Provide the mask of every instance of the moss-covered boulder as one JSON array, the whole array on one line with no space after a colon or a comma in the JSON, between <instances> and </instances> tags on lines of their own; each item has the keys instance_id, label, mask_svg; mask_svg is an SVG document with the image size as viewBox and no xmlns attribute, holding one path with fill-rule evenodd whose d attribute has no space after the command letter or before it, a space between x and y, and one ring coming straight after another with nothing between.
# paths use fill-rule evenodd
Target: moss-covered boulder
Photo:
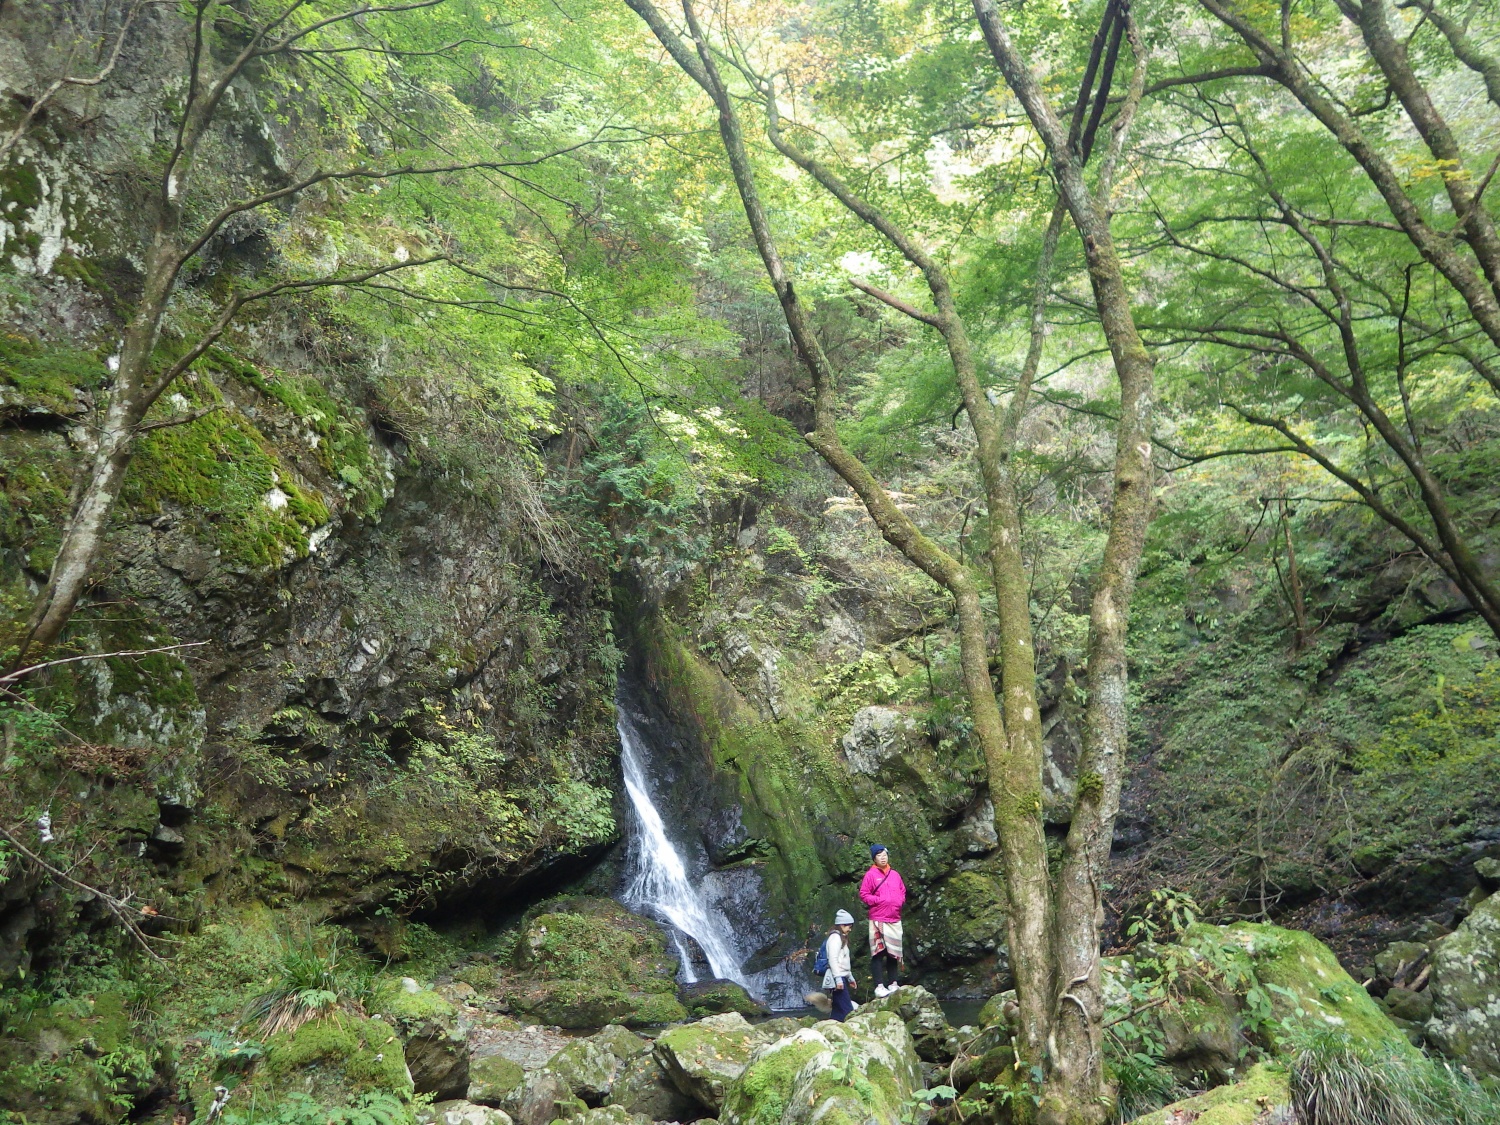
<instances>
[{"instance_id":1,"label":"moss-covered boulder","mask_svg":"<svg viewBox=\"0 0 1500 1125\"><path fill-rule=\"evenodd\" d=\"M912 1093L922 1087L921 1068L910 1034L899 1017L888 1011L860 1011L843 1023L825 1021L758 1048L739 1078L730 1085L720 1119L727 1125L798 1125L805 1122L898 1125L909 1111Z\"/></svg>"},{"instance_id":2,"label":"moss-covered boulder","mask_svg":"<svg viewBox=\"0 0 1500 1125\"><path fill-rule=\"evenodd\" d=\"M738 1013L725 1013L668 1030L655 1040L654 1055L663 1070L680 1091L711 1113L717 1114L724 1103L725 1089L744 1069L761 1038L754 1027Z\"/></svg>"},{"instance_id":3,"label":"moss-covered boulder","mask_svg":"<svg viewBox=\"0 0 1500 1125\"><path fill-rule=\"evenodd\" d=\"M319 1097L342 1098L354 1093L381 1091L408 1099L413 1093L412 1080L405 1061L402 1045L394 1028L384 1021L341 1014L313 1020L292 1032L277 1033L266 1042L264 1057L256 1071L254 1084L272 1094L293 1090Z\"/></svg>"},{"instance_id":4,"label":"moss-covered boulder","mask_svg":"<svg viewBox=\"0 0 1500 1125\"><path fill-rule=\"evenodd\" d=\"M661 927L606 898L575 897L553 900L528 919L517 943L512 973L503 988L504 997L513 1009L545 1023L571 1029L597 1028L610 1023L645 1026L686 1020L688 1012L676 998L676 963L668 953Z\"/></svg>"},{"instance_id":5,"label":"moss-covered boulder","mask_svg":"<svg viewBox=\"0 0 1500 1125\"><path fill-rule=\"evenodd\" d=\"M608 1025L591 1037L592 1042L613 1055L622 1062L628 1062L650 1051L651 1045L649 1041L619 1025Z\"/></svg>"},{"instance_id":6,"label":"moss-covered boulder","mask_svg":"<svg viewBox=\"0 0 1500 1125\"><path fill-rule=\"evenodd\" d=\"M517 1125L546 1125L556 1119L566 1119L586 1111L589 1107L573 1094L560 1074L544 1067L527 1075L522 1085L512 1092L504 1107Z\"/></svg>"},{"instance_id":7,"label":"moss-covered boulder","mask_svg":"<svg viewBox=\"0 0 1500 1125\"><path fill-rule=\"evenodd\" d=\"M1225 1085L1134 1119L1131 1125L1180 1125L1190 1121L1196 1125L1253 1125L1278 1119L1273 1114L1290 1106L1287 1071L1278 1065L1266 1063L1253 1067L1241 1082Z\"/></svg>"},{"instance_id":8,"label":"moss-covered boulder","mask_svg":"<svg viewBox=\"0 0 1500 1125\"><path fill-rule=\"evenodd\" d=\"M1265 924L1243 922L1222 928L1222 941L1247 958L1255 978L1259 981L1277 1019L1292 1027L1337 1028L1354 1040L1405 1058L1416 1053L1407 1038L1359 983L1352 979L1329 948L1309 933ZM1280 1055L1292 1047L1284 1032L1273 1025L1266 1030L1271 1048Z\"/></svg>"},{"instance_id":9,"label":"moss-covered boulder","mask_svg":"<svg viewBox=\"0 0 1500 1125\"><path fill-rule=\"evenodd\" d=\"M631 1114L642 1114L655 1121L688 1121L699 1117L703 1111L698 1101L684 1093L671 1080L656 1059L648 1052L626 1062L614 1083L606 1104L619 1106Z\"/></svg>"},{"instance_id":10,"label":"moss-covered boulder","mask_svg":"<svg viewBox=\"0 0 1500 1125\"><path fill-rule=\"evenodd\" d=\"M977 1024L980 1028L987 1028L992 1026L1013 1024L1018 1017L1019 1010L1016 991L1011 989L992 996L983 1004L976 1018Z\"/></svg>"},{"instance_id":11,"label":"moss-covered boulder","mask_svg":"<svg viewBox=\"0 0 1500 1125\"><path fill-rule=\"evenodd\" d=\"M756 1000L740 985L733 981L722 979L716 979L682 986L679 991L679 998L692 1016L696 1017L733 1012L748 1016L758 1016L770 1014L767 1006Z\"/></svg>"},{"instance_id":12,"label":"moss-covered boulder","mask_svg":"<svg viewBox=\"0 0 1500 1125\"><path fill-rule=\"evenodd\" d=\"M1500 1076L1500 893L1487 898L1465 919L1456 932L1439 943L1433 955L1430 991L1433 1005L1432 1017L1426 1024L1427 1039L1443 1053L1484 1075Z\"/></svg>"},{"instance_id":13,"label":"moss-covered boulder","mask_svg":"<svg viewBox=\"0 0 1500 1125\"><path fill-rule=\"evenodd\" d=\"M113 1125L132 1105L162 1086L168 1064L156 1043L136 1034L122 995L107 991L92 998L64 999L6 1026L0 1038L0 1118L21 1120L40 1125Z\"/></svg>"},{"instance_id":14,"label":"moss-covered boulder","mask_svg":"<svg viewBox=\"0 0 1500 1125\"><path fill-rule=\"evenodd\" d=\"M556 1074L572 1094L591 1107L598 1107L608 1097L621 1066L620 1059L605 1047L589 1039L578 1039L566 1046L551 1059L545 1068Z\"/></svg>"},{"instance_id":15,"label":"moss-covered boulder","mask_svg":"<svg viewBox=\"0 0 1500 1125\"><path fill-rule=\"evenodd\" d=\"M953 1059L960 1045L958 1037L948 1022L936 998L921 986L902 986L885 996L874 998L861 1005L860 1013L890 1012L904 1023L915 1044L919 1057L930 1063L948 1063Z\"/></svg>"},{"instance_id":16,"label":"moss-covered boulder","mask_svg":"<svg viewBox=\"0 0 1500 1125\"><path fill-rule=\"evenodd\" d=\"M524 1083L527 1074L519 1064L497 1052L475 1052L469 1063L469 1085L466 1096L469 1100L493 1107L503 1106Z\"/></svg>"},{"instance_id":17,"label":"moss-covered boulder","mask_svg":"<svg viewBox=\"0 0 1500 1125\"><path fill-rule=\"evenodd\" d=\"M455 1007L436 992L420 988L412 978L403 978L399 984L380 991L373 1010L395 1029L403 1044L403 1051L416 1093L431 1094L439 1101L465 1098L470 1084L469 1069L470 1062L466 1031Z\"/></svg>"}]
</instances>

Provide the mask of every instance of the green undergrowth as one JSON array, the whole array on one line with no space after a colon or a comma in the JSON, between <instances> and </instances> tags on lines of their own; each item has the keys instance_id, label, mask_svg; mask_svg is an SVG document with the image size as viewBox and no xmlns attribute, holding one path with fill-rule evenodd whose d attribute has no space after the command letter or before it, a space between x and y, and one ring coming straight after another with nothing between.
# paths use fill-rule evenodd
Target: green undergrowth
<instances>
[{"instance_id":1,"label":"green undergrowth","mask_svg":"<svg viewBox=\"0 0 1500 1125\"><path fill-rule=\"evenodd\" d=\"M42 343L12 332L0 332L0 383L13 390L14 396L3 396L5 404L0 410L0 415L10 410L47 412L70 415L78 412L77 392L91 392L104 384L108 376L104 362L96 352L74 347Z\"/></svg>"},{"instance_id":2,"label":"green undergrowth","mask_svg":"<svg viewBox=\"0 0 1500 1125\"><path fill-rule=\"evenodd\" d=\"M204 377L190 375L179 381L182 403L175 405L184 412L210 406L219 407L194 421L149 432L142 437L121 498L131 509L146 514L159 513L166 502L183 506L208 541L216 545L230 566L276 567L308 553L308 532L329 521L329 507L316 493L304 487L265 436Z\"/></svg>"},{"instance_id":3,"label":"green undergrowth","mask_svg":"<svg viewBox=\"0 0 1500 1125\"><path fill-rule=\"evenodd\" d=\"M223 349L212 349L204 360L209 367L232 374L281 406L316 436L314 453L321 466L350 492L352 510L365 518L374 518L385 505L382 470L377 464L362 416L341 405L320 377L268 370L240 358Z\"/></svg>"},{"instance_id":4,"label":"green undergrowth","mask_svg":"<svg viewBox=\"0 0 1500 1125\"><path fill-rule=\"evenodd\" d=\"M1339 889L1408 856L1438 856L1470 839L1475 827L1491 819L1500 782L1500 667L1472 624L1427 625L1345 655L1353 630L1332 628L1301 653L1291 654L1277 635L1229 637L1186 654L1171 673L1140 683L1134 742L1155 747L1151 762L1152 818L1160 821L1158 863L1169 865L1168 877L1209 897L1215 893L1296 901ZM1210 882L1194 872L1218 870Z\"/></svg>"}]
</instances>

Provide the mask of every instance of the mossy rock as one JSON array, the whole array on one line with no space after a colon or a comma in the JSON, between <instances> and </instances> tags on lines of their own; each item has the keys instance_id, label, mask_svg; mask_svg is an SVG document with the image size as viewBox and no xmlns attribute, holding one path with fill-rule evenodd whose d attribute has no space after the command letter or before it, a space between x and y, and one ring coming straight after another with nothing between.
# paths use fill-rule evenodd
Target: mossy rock
<instances>
[{"instance_id":1,"label":"mossy rock","mask_svg":"<svg viewBox=\"0 0 1500 1125\"><path fill-rule=\"evenodd\" d=\"M814 1029L806 1029L763 1047L737 1080L729 1087L720 1117L724 1125L779 1125L794 1094L799 1073L804 1065L819 1054L831 1050L827 1039Z\"/></svg>"},{"instance_id":2,"label":"mossy rock","mask_svg":"<svg viewBox=\"0 0 1500 1125\"><path fill-rule=\"evenodd\" d=\"M522 1067L511 1059L497 1053L473 1055L469 1061L469 1088L466 1096L469 1100L496 1107L503 1106L524 1083L526 1075Z\"/></svg>"},{"instance_id":3,"label":"mossy rock","mask_svg":"<svg viewBox=\"0 0 1500 1125\"><path fill-rule=\"evenodd\" d=\"M1290 1106L1287 1070L1276 1064L1264 1063L1253 1067L1242 1081L1217 1088L1134 1119L1131 1125L1177 1125L1181 1122L1191 1121L1198 1125L1252 1125L1269 1117L1267 1111Z\"/></svg>"},{"instance_id":4,"label":"mossy rock","mask_svg":"<svg viewBox=\"0 0 1500 1125\"><path fill-rule=\"evenodd\" d=\"M114 1125L137 1099L158 1087L166 1063L153 1040L136 1035L122 996L107 991L92 999L63 1000L14 1023L0 1039L0 1111L11 1111L34 1125Z\"/></svg>"},{"instance_id":5,"label":"mossy rock","mask_svg":"<svg viewBox=\"0 0 1500 1125\"><path fill-rule=\"evenodd\" d=\"M679 991L679 997L691 1015L696 1017L732 1012L748 1016L760 1016L769 1014L769 1009L751 996L742 986L732 981L717 979L683 986Z\"/></svg>"},{"instance_id":6,"label":"mossy rock","mask_svg":"<svg viewBox=\"0 0 1500 1125\"><path fill-rule=\"evenodd\" d=\"M1438 944L1433 957L1430 994L1434 1010L1426 1028L1428 1039L1442 1052L1483 1075L1500 1076L1500 894L1490 896L1473 911L1456 932Z\"/></svg>"},{"instance_id":7,"label":"mossy rock","mask_svg":"<svg viewBox=\"0 0 1500 1125\"><path fill-rule=\"evenodd\" d=\"M1383 1049L1402 1058L1417 1053L1400 1028L1396 1027L1372 997L1345 971L1329 948L1309 933L1266 924L1242 922L1221 929L1221 940L1247 955L1256 978L1262 984L1276 1017L1294 1028L1337 1029L1372 1050ZM1280 1055L1292 1049L1287 1035L1273 1027L1268 1033L1273 1051Z\"/></svg>"},{"instance_id":8,"label":"mossy rock","mask_svg":"<svg viewBox=\"0 0 1500 1125\"><path fill-rule=\"evenodd\" d=\"M600 1106L610 1093L621 1066L619 1058L605 1047L591 1039L581 1039L573 1041L556 1053L545 1067L556 1074L570 1092L591 1107Z\"/></svg>"},{"instance_id":9,"label":"mossy rock","mask_svg":"<svg viewBox=\"0 0 1500 1125\"><path fill-rule=\"evenodd\" d=\"M588 1030L615 1023L639 1027L654 1026L678 1022L689 1018L686 1010L673 994L660 992L634 992L593 981L568 979L540 982L527 988L513 987L506 996L513 1009L544 1023L572 1030Z\"/></svg>"},{"instance_id":10,"label":"mossy rock","mask_svg":"<svg viewBox=\"0 0 1500 1125\"><path fill-rule=\"evenodd\" d=\"M709 1112L717 1114L724 1103L726 1089L743 1071L760 1039L754 1027L738 1013L726 1013L670 1029L657 1038L654 1045L655 1057L663 1070L678 1088Z\"/></svg>"},{"instance_id":11,"label":"mossy rock","mask_svg":"<svg viewBox=\"0 0 1500 1125\"><path fill-rule=\"evenodd\" d=\"M698 1117L702 1111L696 1100L686 1095L672 1083L653 1056L648 1053L634 1058L626 1064L614 1084L607 1103L621 1106L631 1113L641 1113L656 1121L687 1121Z\"/></svg>"},{"instance_id":12,"label":"mossy rock","mask_svg":"<svg viewBox=\"0 0 1500 1125\"><path fill-rule=\"evenodd\" d=\"M912 1039L901 1019L893 1013L859 1011L846 1022L825 1021L760 1047L728 1090L721 1118L725 1125L793 1125L834 1122L898 1125L909 1112L913 1092L922 1087L921 1068Z\"/></svg>"},{"instance_id":13,"label":"mossy rock","mask_svg":"<svg viewBox=\"0 0 1500 1125\"><path fill-rule=\"evenodd\" d=\"M919 1057L928 1062L944 1064L951 1062L958 1050L959 1042L936 998L919 986L901 986L886 996L874 998L861 1005L860 1013L889 1012L902 1021L914 1041Z\"/></svg>"},{"instance_id":14,"label":"mossy rock","mask_svg":"<svg viewBox=\"0 0 1500 1125\"><path fill-rule=\"evenodd\" d=\"M628 1062L650 1051L651 1045L649 1041L619 1025L608 1025L590 1038L593 1042L609 1052L622 1062Z\"/></svg>"},{"instance_id":15,"label":"mossy rock","mask_svg":"<svg viewBox=\"0 0 1500 1125\"><path fill-rule=\"evenodd\" d=\"M1018 1015L1016 992L1013 988L990 997L981 1008L976 1018L977 1024L981 1029L996 1026L1008 1026L1014 1023Z\"/></svg>"},{"instance_id":16,"label":"mossy rock","mask_svg":"<svg viewBox=\"0 0 1500 1125\"><path fill-rule=\"evenodd\" d=\"M280 1032L266 1042L265 1057L257 1069L255 1083L277 1091L295 1089L317 1095L339 1096L368 1091L383 1091L407 1099L414 1093L397 1030L385 1022L343 1014L310 1021L292 1033Z\"/></svg>"},{"instance_id":17,"label":"mossy rock","mask_svg":"<svg viewBox=\"0 0 1500 1125\"><path fill-rule=\"evenodd\" d=\"M453 1004L433 990L409 987L400 982L386 985L377 990L376 999L369 1007L371 1014L377 1014L406 1029L426 1021L450 1022L457 1016L457 1010Z\"/></svg>"},{"instance_id":18,"label":"mossy rock","mask_svg":"<svg viewBox=\"0 0 1500 1125\"><path fill-rule=\"evenodd\" d=\"M417 1093L431 1094L440 1100L464 1098L469 1086L469 1055L466 1032L453 1005L434 991L419 988L407 977L394 988L387 987L380 992L375 1011L395 1028L403 1044L403 1052Z\"/></svg>"}]
</instances>

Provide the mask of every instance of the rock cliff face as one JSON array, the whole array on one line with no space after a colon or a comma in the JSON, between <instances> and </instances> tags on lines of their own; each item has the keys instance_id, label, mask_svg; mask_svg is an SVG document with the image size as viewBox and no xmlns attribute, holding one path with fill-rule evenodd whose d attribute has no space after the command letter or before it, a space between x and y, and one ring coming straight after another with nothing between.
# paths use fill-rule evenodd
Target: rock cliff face
<instances>
[{"instance_id":1,"label":"rock cliff face","mask_svg":"<svg viewBox=\"0 0 1500 1125\"><path fill-rule=\"evenodd\" d=\"M71 843L100 834L93 873L149 886L189 920L209 901L250 893L275 901L312 900L337 917L363 918L382 906L403 915L505 890L541 873L571 870L616 838L611 805L615 774L608 578L547 511L537 481L538 458L439 372L405 366L386 344L341 317L336 303L285 303L252 313L169 391L159 413L191 419L143 435L96 576L59 655L192 646L68 665L37 681L37 703L69 719L62 752L29 759L26 743L7 742L6 818L34 816L49 803L58 838ZM8 633L14 634L50 565L72 488L93 446L88 419L111 375L122 319L140 282L144 181L164 124L154 107L187 58L189 24L148 6L108 85L65 90L33 124L6 173L0 243L6 266L0 358L0 558ZM252 87L232 87L199 173L229 192L274 188L306 136L262 116ZM187 272L161 346L175 348L228 278L277 266L266 221L297 234L297 210L226 228ZM56 66L66 12L32 3L0 12L0 80L8 97L33 97ZM70 908L12 885L0 907L8 970L41 953Z\"/></svg>"}]
</instances>

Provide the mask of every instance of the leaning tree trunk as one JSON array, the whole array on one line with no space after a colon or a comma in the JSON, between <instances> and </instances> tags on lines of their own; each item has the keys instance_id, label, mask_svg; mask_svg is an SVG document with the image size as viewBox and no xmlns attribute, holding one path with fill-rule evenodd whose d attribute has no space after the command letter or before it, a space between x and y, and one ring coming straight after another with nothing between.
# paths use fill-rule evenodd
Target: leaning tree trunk
<instances>
[{"instance_id":1,"label":"leaning tree trunk","mask_svg":"<svg viewBox=\"0 0 1500 1125\"><path fill-rule=\"evenodd\" d=\"M160 389L151 386L150 366L166 307L181 261L169 243L171 218L165 216L159 223L148 261L142 296L126 332L116 379L110 390L88 476L74 502L47 582L34 607L16 664L20 663L30 647L55 644L87 588L91 573L102 548L110 515L135 452L138 428Z\"/></svg>"}]
</instances>

